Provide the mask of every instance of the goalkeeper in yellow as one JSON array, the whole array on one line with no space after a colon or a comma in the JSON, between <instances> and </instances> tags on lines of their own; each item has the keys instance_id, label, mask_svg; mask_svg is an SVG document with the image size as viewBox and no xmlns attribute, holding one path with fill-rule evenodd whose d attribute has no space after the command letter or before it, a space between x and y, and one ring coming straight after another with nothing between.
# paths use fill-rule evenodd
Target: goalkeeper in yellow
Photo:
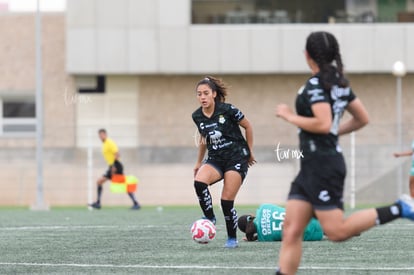
<instances>
[{"instance_id":1,"label":"goalkeeper in yellow","mask_svg":"<svg viewBox=\"0 0 414 275\"><path fill-rule=\"evenodd\" d=\"M108 180L111 180L113 174L124 174L123 170L123 166L119 159L119 151L117 146L115 142L107 136L107 131L104 129L100 129L98 132L100 138L102 142L102 153L105 160L109 166L107 170L97 181L97 201L91 204L90 206L96 209L101 209L101 197L103 188L103 184ZM140 209L140 206L133 192L128 194L132 201L133 205L131 209L136 210Z\"/></svg>"},{"instance_id":2,"label":"goalkeeper in yellow","mask_svg":"<svg viewBox=\"0 0 414 275\"><path fill-rule=\"evenodd\" d=\"M243 215L238 220L238 226L240 230L246 234L246 241L282 241L282 232L285 213L285 208L271 204L263 204L256 210L256 216L252 215ZM319 221L313 218L306 227L303 238L304 241L319 241L323 239L323 231Z\"/></svg>"}]
</instances>

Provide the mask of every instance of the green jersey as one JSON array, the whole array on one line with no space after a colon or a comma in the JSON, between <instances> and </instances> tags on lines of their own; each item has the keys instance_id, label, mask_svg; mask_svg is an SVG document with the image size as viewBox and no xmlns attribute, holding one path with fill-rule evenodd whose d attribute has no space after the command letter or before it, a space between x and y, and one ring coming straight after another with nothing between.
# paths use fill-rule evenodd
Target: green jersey
<instances>
[{"instance_id":1,"label":"green jersey","mask_svg":"<svg viewBox=\"0 0 414 275\"><path fill-rule=\"evenodd\" d=\"M285 216L285 209L282 207L270 204L262 204L256 212L256 216L253 222L254 222L257 232L258 241L282 241L282 232L283 224ZM317 241L323 239L323 231L321 226L318 220L312 218L312 219L307 226L304 233L303 241Z\"/></svg>"}]
</instances>

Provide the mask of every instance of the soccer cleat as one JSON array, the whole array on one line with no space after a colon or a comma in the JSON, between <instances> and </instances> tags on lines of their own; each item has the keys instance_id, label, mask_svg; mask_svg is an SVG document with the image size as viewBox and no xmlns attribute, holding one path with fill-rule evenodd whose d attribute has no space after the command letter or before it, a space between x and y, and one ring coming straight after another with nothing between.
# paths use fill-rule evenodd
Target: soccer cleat
<instances>
[{"instance_id":1,"label":"soccer cleat","mask_svg":"<svg viewBox=\"0 0 414 275\"><path fill-rule=\"evenodd\" d=\"M138 210L142 207L138 204L134 204L131 208L131 210Z\"/></svg>"},{"instance_id":2,"label":"soccer cleat","mask_svg":"<svg viewBox=\"0 0 414 275\"><path fill-rule=\"evenodd\" d=\"M236 238L229 238L226 242L224 247L227 248L237 248L238 246L238 242Z\"/></svg>"},{"instance_id":3,"label":"soccer cleat","mask_svg":"<svg viewBox=\"0 0 414 275\"><path fill-rule=\"evenodd\" d=\"M100 203L96 202L93 203L88 206L90 206L95 209L101 209L101 207Z\"/></svg>"},{"instance_id":4,"label":"soccer cleat","mask_svg":"<svg viewBox=\"0 0 414 275\"><path fill-rule=\"evenodd\" d=\"M414 201L411 197L406 194L403 194L397 202L401 207L401 217L409 219L414 220Z\"/></svg>"},{"instance_id":5,"label":"soccer cleat","mask_svg":"<svg viewBox=\"0 0 414 275\"><path fill-rule=\"evenodd\" d=\"M204 216L203 215L202 219L206 219L211 221L215 226L216 224L216 218L214 217L210 219Z\"/></svg>"}]
</instances>

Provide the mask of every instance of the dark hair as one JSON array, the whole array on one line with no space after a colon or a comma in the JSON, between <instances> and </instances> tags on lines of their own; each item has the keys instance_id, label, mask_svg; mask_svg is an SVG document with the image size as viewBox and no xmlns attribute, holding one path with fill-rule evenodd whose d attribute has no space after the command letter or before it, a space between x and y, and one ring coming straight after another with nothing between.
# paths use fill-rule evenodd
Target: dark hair
<instances>
[{"instance_id":1,"label":"dark hair","mask_svg":"<svg viewBox=\"0 0 414 275\"><path fill-rule=\"evenodd\" d=\"M98 133L105 133L106 134L107 133L105 129L102 128L98 130Z\"/></svg>"},{"instance_id":2,"label":"dark hair","mask_svg":"<svg viewBox=\"0 0 414 275\"><path fill-rule=\"evenodd\" d=\"M256 241L257 239L257 230L255 225L253 221L254 221L255 217L254 215L244 215L238 218L238 228L247 235L246 236L247 241Z\"/></svg>"},{"instance_id":3,"label":"dark hair","mask_svg":"<svg viewBox=\"0 0 414 275\"><path fill-rule=\"evenodd\" d=\"M340 87L349 87L349 81L345 78L343 70L343 65L338 43L334 35L328 32L320 31L318 32L312 32L308 37L306 43L306 50L309 55L317 64L320 70L321 80L323 88L327 90L331 89L333 85L337 85ZM335 60L336 66L331 63Z\"/></svg>"},{"instance_id":4,"label":"dark hair","mask_svg":"<svg viewBox=\"0 0 414 275\"><path fill-rule=\"evenodd\" d=\"M216 91L217 95L215 99L215 102L225 102L225 98L227 95L227 87L224 82L220 79L215 78L211 76L207 76L201 80L197 83L196 87L200 86L198 85L206 84L214 91Z\"/></svg>"}]
</instances>

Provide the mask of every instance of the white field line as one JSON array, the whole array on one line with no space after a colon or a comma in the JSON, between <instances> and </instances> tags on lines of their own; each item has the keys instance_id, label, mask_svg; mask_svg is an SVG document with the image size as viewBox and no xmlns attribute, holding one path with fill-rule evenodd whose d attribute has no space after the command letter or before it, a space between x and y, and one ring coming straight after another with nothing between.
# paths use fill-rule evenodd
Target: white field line
<instances>
[{"instance_id":1,"label":"white field line","mask_svg":"<svg viewBox=\"0 0 414 275\"><path fill-rule=\"evenodd\" d=\"M127 268L136 269L174 269L207 270L215 269L218 270L275 270L275 267L268 267L246 266L236 266L232 267L228 266L209 266L187 265L124 265L102 264L83 264L69 263L65 264L49 263L32 263L4 262L0 262L0 266L19 266L42 267L66 267L89 268L118 268L123 269ZM370 268L366 267L329 267L307 266L303 266L298 269L303 270L310 270L349 271L413 271L414 267L374 267Z\"/></svg>"},{"instance_id":2,"label":"white field line","mask_svg":"<svg viewBox=\"0 0 414 275\"><path fill-rule=\"evenodd\" d=\"M160 228L167 227L169 228L173 226L167 225L163 226L163 225L159 226L151 225L139 225L133 226L129 225L125 226L117 225L56 225L54 226L24 226L4 227L0 227L0 231L19 231L19 230L23 231L28 230L26 231L33 230L68 230L68 229L72 230L95 229L102 229L129 228L156 228L154 227Z\"/></svg>"}]
</instances>

